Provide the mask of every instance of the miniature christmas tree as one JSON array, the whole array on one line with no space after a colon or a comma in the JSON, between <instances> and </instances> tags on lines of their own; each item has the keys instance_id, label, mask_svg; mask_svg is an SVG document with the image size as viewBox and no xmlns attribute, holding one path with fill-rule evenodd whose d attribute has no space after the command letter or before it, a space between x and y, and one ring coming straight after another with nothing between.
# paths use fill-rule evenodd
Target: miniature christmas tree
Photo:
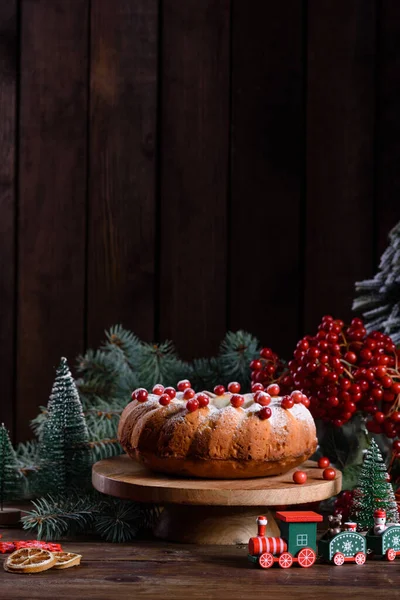
<instances>
[{"instance_id":1,"label":"miniature christmas tree","mask_svg":"<svg viewBox=\"0 0 400 600\"><path fill-rule=\"evenodd\" d=\"M21 486L22 480L18 468L18 462L7 430L3 424L1 424L0 429L0 510L3 511L5 501L15 499L21 494Z\"/></svg>"},{"instance_id":2,"label":"miniature christmas tree","mask_svg":"<svg viewBox=\"0 0 400 600\"><path fill-rule=\"evenodd\" d=\"M40 443L40 471L39 482L42 493L65 493L66 490L81 484L88 478L90 465L89 436L83 411L76 386L68 367L66 359L62 358L56 376L48 406L48 416L44 426Z\"/></svg>"},{"instance_id":3,"label":"miniature christmas tree","mask_svg":"<svg viewBox=\"0 0 400 600\"><path fill-rule=\"evenodd\" d=\"M390 336L395 344L400 343L400 222L389 233L389 245L381 257L378 273L371 279L356 283L356 292L361 295L354 300L353 310L362 312L368 332L377 329Z\"/></svg>"},{"instance_id":4,"label":"miniature christmas tree","mask_svg":"<svg viewBox=\"0 0 400 600\"><path fill-rule=\"evenodd\" d=\"M391 523L398 523L399 517L396 501L392 487L388 480L388 475L384 461L375 440L372 439L370 446L366 452L358 484L354 491L353 503L351 510L351 517L357 522L359 530L366 530L371 528L374 524L373 513L376 508L386 509L387 521Z\"/></svg>"}]
</instances>

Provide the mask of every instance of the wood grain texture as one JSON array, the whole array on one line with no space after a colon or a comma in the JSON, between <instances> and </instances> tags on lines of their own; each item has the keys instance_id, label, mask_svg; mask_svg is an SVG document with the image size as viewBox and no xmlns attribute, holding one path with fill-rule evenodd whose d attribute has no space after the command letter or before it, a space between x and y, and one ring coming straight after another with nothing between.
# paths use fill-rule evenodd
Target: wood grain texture
<instances>
[{"instance_id":1,"label":"wood grain texture","mask_svg":"<svg viewBox=\"0 0 400 600\"><path fill-rule=\"evenodd\" d=\"M17 439L25 439L31 436L28 423L38 412L38 405L46 404L54 375L53 366L57 365L61 356L67 356L73 365L75 357L83 348L85 258L87 81L88 3L84 0L76 0L72 3L68 0L23 0L21 7L22 44L21 49L20 163L19 182L20 199L19 214L19 240L18 367L17 390Z\"/></svg>"},{"instance_id":2,"label":"wood grain texture","mask_svg":"<svg viewBox=\"0 0 400 600\"><path fill-rule=\"evenodd\" d=\"M327 481L322 478L322 472L313 461L307 461L302 467L309 477L304 485L294 485L292 477L294 469L282 475L262 478L226 480L213 480L190 478L177 478L151 472L125 455L99 461L93 466L92 481L95 488L104 493L118 497L156 503L173 503L189 505L234 506L273 506L285 504L299 504L326 499L338 493L341 488L341 472L337 471L335 480Z\"/></svg>"},{"instance_id":3,"label":"wood grain texture","mask_svg":"<svg viewBox=\"0 0 400 600\"><path fill-rule=\"evenodd\" d=\"M376 147L375 151L376 159L376 197L375 201L376 211L377 245L376 262L386 247L388 242L387 236L392 227L400 220L400 175L398 167L400 154L400 115L398 110L400 99L400 4L394 0L384 0L378 4L377 21L378 25L376 85Z\"/></svg>"},{"instance_id":4,"label":"wood grain texture","mask_svg":"<svg viewBox=\"0 0 400 600\"><path fill-rule=\"evenodd\" d=\"M153 598L163 600L185 600L189 597L201 600L238 599L261 597L279 598L284 594L297 600L324 599L329 600L362 598L366 600L383 600L400 598L400 573L397 562L389 564L385 561L371 560L361 567L346 564L341 568L331 565L318 564L309 569L292 568L285 571L274 567L267 572L256 568L246 560L247 549L242 546L198 546L149 541L135 541L129 544L113 544L98 542L75 541L63 543L64 550L83 554L81 566L59 572L51 570L32 576L17 575L0 571L0 581L3 597L18 600L69 600L73 597L97 600L108 600L115 597ZM16 539L15 531L4 531L4 540ZM18 532L19 539L32 537L28 532Z\"/></svg>"},{"instance_id":5,"label":"wood grain texture","mask_svg":"<svg viewBox=\"0 0 400 600\"><path fill-rule=\"evenodd\" d=\"M0 422L4 422L13 434L14 422L15 330L15 301L16 297L15 280L16 261L15 244L16 203L15 184L16 105L17 67L17 4L16 0L0 4L0 257L0 379L2 385L0 407Z\"/></svg>"},{"instance_id":6,"label":"wood grain texture","mask_svg":"<svg viewBox=\"0 0 400 600\"><path fill-rule=\"evenodd\" d=\"M160 213L161 217L160 248L160 337L174 340L179 351L184 358L215 352L226 330L227 201L229 121L229 50L230 0L165 0L163 4L161 60L161 182Z\"/></svg>"},{"instance_id":7,"label":"wood grain texture","mask_svg":"<svg viewBox=\"0 0 400 600\"><path fill-rule=\"evenodd\" d=\"M153 340L154 330L156 148L157 138L156 127L158 20L158 0L99 0L92 3L91 27L90 158L89 250L88 255L88 309L87 320L89 345L97 345L103 338L103 329L120 322L143 339Z\"/></svg>"},{"instance_id":8,"label":"wood grain texture","mask_svg":"<svg viewBox=\"0 0 400 600\"><path fill-rule=\"evenodd\" d=\"M233 2L232 37L232 115L230 241L229 328L233 330L240 328L250 331L261 339L263 345L272 346L279 354L290 356L300 333L299 304L301 285L300 221L304 172L304 158L303 3L296 0L284 2L254 0L249 3Z\"/></svg>"},{"instance_id":9,"label":"wood grain texture","mask_svg":"<svg viewBox=\"0 0 400 600\"><path fill-rule=\"evenodd\" d=\"M374 127L375 95L374 87L375 65L375 2L371 0L327 0L323 2L312 0L308 3L308 81L307 104L307 180L305 315L306 334L314 331L322 316L327 313L346 320L351 316L351 306L354 295L354 282L371 275L373 268Z\"/></svg>"}]
</instances>

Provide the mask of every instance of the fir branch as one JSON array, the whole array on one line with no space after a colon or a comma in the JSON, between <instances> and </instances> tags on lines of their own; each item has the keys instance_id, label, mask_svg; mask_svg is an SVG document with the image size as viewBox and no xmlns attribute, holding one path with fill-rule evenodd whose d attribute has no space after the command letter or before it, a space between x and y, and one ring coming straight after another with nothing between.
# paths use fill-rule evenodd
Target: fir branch
<instances>
[{"instance_id":1,"label":"fir branch","mask_svg":"<svg viewBox=\"0 0 400 600\"><path fill-rule=\"evenodd\" d=\"M126 542L132 540L135 536L137 532L143 525L144 519L143 512L139 505L128 501L124 501L113 498L109 498L103 504L100 514L97 515L95 521L95 530L103 539L109 542Z\"/></svg>"},{"instance_id":2,"label":"fir branch","mask_svg":"<svg viewBox=\"0 0 400 600\"><path fill-rule=\"evenodd\" d=\"M46 407L40 405L39 409L40 411L38 414L30 423L31 428L38 439L41 440L43 433L44 426L48 416L48 412Z\"/></svg>"},{"instance_id":3,"label":"fir branch","mask_svg":"<svg viewBox=\"0 0 400 600\"><path fill-rule=\"evenodd\" d=\"M195 390L212 390L217 385L223 382L223 376L219 359L213 357L209 359L205 358L194 359L192 366L192 370L190 374L190 380Z\"/></svg>"},{"instance_id":4,"label":"fir branch","mask_svg":"<svg viewBox=\"0 0 400 600\"><path fill-rule=\"evenodd\" d=\"M353 303L353 310L361 312L368 332L377 329L390 336L395 344L400 343L400 222L389 233L389 244L381 258L378 271L373 278L355 284L357 296Z\"/></svg>"},{"instance_id":5,"label":"fir branch","mask_svg":"<svg viewBox=\"0 0 400 600\"><path fill-rule=\"evenodd\" d=\"M93 491L85 494L75 492L65 496L48 496L32 502L34 508L22 518L23 529L34 531L38 539L55 540L62 538L66 535L95 532L107 541L118 542L129 541L135 536L137 531L147 528L153 524L159 513L157 508L104 496L98 492Z\"/></svg>"},{"instance_id":6,"label":"fir branch","mask_svg":"<svg viewBox=\"0 0 400 600\"><path fill-rule=\"evenodd\" d=\"M133 333L123 328L122 325L116 325L111 327L109 331L106 331L107 342L102 347L103 350L113 353L117 349L121 352L125 361L132 369L136 366L141 354L141 342Z\"/></svg>"},{"instance_id":7,"label":"fir branch","mask_svg":"<svg viewBox=\"0 0 400 600\"><path fill-rule=\"evenodd\" d=\"M91 451L91 455L92 463L96 462L103 459L108 458L122 454L123 452L122 448L116 438L111 439L104 439L96 441L89 442L89 447Z\"/></svg>"},{"instance_id":8,"label":"fir branch","mask_svg":"<svg viewBox=\"0 0 400 600\"><path fill-rule=\"evenodd\" d=\"M228 332L220 347L219 362L224 383L228 381L237 380L242 386L243 390L249 386L250 380L250 370L249 365L251 361L258 356L259 350L259 342L254 336L241 330L234 332Z\"/></svg>"},{"instance_id":9,"label":"fir branch","mask_svg":"<svg viewBox=\"0 0 400 600\"><path fill-rule=\"evenodd\" d=\"M22 518L23 528L26 530L34 530L38 539L53 540L59 539L68 533L82 531L86 531L92 527L94 521L99 508L96 502L96 496L92 494L81 495L76 493L71 493L67 496L56 496L49 495L32 502L34 509L28 512Z\"/></svg>"},{"instance_id":10,"label":"fir branch","mask_svg":"<svg viewBox=\"0 0 400 600\"><path fill-rule=\"evenodd\" d=\"M149 389L153 387L156 383L160 383L164 385L175 385L178 380L187 376L190 372L190 368L188 364L180 360L171 341L166 341L159 344L142 344L140 360L138 367L139 378L139 385Z\"/></svg>"}]
</instances>

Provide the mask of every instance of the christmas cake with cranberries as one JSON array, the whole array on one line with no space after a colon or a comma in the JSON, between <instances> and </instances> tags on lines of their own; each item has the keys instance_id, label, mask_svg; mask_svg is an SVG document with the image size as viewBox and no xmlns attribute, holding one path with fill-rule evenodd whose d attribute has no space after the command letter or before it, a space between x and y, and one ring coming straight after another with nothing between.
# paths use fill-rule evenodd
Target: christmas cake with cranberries
<instances>
[{"instance_id":1,"label":"christmas cake with cranberries","mask_svg":"<svg viewBox=\"0 0 400 600\"><path fill-rule=\"evenodd\" d=\"M308 407L309 401L301 392L297 391L281 398L278 384L272 384L266 390L260 389L248 394L240 394L240 385L235 382L229 384L227 392L223 386L214 387L214 392L195 393L187 379L177 385L178 391L171 387L165 388L161 385L155 385L151 393L141 387L132 394L132 400L123 411L119 424L118 435L121 445L130 457L142 462L151 470L177 475L219 479L250 478L282 474L302 463L315 452L317 444L315 424Z\"/></svg>"}]
</instances>

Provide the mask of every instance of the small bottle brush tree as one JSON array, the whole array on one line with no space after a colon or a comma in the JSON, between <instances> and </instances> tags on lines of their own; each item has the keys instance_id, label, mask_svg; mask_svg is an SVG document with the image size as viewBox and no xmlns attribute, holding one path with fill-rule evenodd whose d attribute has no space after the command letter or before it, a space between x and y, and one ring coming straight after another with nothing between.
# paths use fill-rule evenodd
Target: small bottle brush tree
<instances>
[{"instance_id":1,"label":"small bottle brush tree","mask_svg":"<svg viewBox=\"0 0 400 600\"><path fill-rule=\"evenodd\" d=\"M44 426L40 443L40 465L39 484L42 492L63 494L69 489L84 484L88 479L90 471L90 456L88 431L81 403L75 382L68 367L66 359L62 358L56 373L56 377L48 405L48 417Z\"/></svg>"},{"instance_id":2,"label":"small bottle brush tree","mask_svg":"<svg viewBox=\"0 0 400 600\"><path fill-rule=\"evenodd\" d=\"M5 501L16 499L21 495L21 484L22 480L18 468L18 462L7 430L3 423L0 427L0 510L3 511Z\"/></svg>"},{"instance_id":3,"label":"small bottle brush tree","mask_svg":"<svg viewBox=\"0 0 400 600\"><path fill-rule=\"evenodd\" d=\"M390 336L395 344L399 344L400 340L400 222L389 233L389 245L381 257L378 273L371 279L356 283L356 292L360 294L354 301L352 309L363 314L368 332L376 329Z\"/></svg>"},{"instance_id":4,"label":"small bottle brush tree","mask_svg":"<svg viewBox=\"0 0 400 600\"><path fill-rule=\"evenodd\" d=\"M397 506L393 489L388 480L388 473L377 443L372 439L370 446L366 452L359 479L358 484L354 491L353 502L351 509L351 517L357 522L359 530L366 530L371 528L374 524L373 514L375 509L380 508L386 510L387 518L387 523L398 523L399 517Z\"/></svg>"}]
</instances>

